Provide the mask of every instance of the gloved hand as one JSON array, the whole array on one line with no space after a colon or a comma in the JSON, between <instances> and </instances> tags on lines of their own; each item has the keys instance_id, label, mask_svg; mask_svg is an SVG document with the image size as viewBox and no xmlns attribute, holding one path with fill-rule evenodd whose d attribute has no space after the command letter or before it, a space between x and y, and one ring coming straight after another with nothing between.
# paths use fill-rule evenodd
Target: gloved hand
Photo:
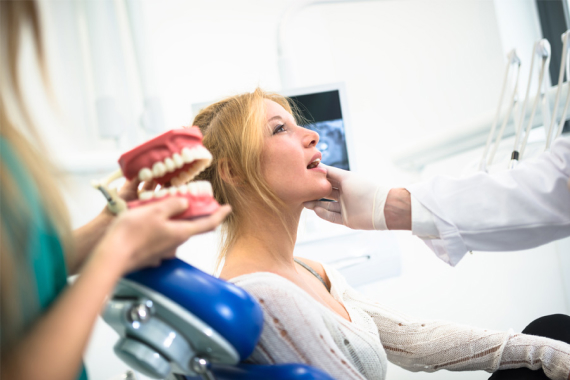
<instances>
[{"instance_id":1,"label":"gloved hand","mask_svg":"<svg viewBox=\"0 0 570 380\"><path fill-rule=\"evenodd\" d=\"M319 164L327 169L327 177L333 188L332 193L325 198L334 200L337 202L315 201L304 202L304 206L309 209L314 210L319 217L332 223L341 224L353 229L370 230L386 230L387 226L384 214L384 208L390 187L386 187L354 173L326 165Z\"/></svg>"}]
</instances>

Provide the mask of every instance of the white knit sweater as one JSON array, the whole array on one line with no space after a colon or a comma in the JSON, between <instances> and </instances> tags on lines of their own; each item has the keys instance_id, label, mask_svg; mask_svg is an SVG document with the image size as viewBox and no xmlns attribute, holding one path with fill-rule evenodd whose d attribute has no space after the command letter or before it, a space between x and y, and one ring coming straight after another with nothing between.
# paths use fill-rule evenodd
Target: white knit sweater
<instances>
[{"instance_id":1,"label":"white knit sweater","mask_svg":"<svg viewBox=\"0 0 570 380\"><path fill-rule=\"evenodd\" d=\"M371 301L351 288L337 271L324 265L331 284L331 295L345 307L350 317L351 323L315 300L297 285L278 275L266 272L260 272L239 276L230 281L243 288L256 298L263 308L265 324L259 343L247 361L260 364L293 363L305 363L325 371L338 380L386 379L387 360L411 371L433 371L444 369L455 371L480 370L491 372L501 369L524 367L535 369L543 368L551 379L568 380L570 371L570 345L559 341L530 335L488 330L443 321L415 319Z\"/></svg>"}]
</instances>

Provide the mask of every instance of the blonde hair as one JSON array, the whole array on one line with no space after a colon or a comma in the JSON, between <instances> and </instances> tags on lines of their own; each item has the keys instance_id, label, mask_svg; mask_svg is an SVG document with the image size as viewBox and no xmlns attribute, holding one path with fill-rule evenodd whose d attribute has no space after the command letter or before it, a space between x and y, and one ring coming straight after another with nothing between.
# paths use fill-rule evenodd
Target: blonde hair
<instances>
[{"instance_id":1,"label":"blonde hair","mask_svg":"<svg viewBox=\"0 0 570 380\"><path fill-rule=\"evenodd\" d=\"M212 153L213 159L211 166L199 175L198 179L207 180L211 182L216 200L221 204L231 204L232 212L222 225L222 242L219 256L216 261L216 269L240 235L240 226L243 220L248 217L248 205L253 198L265 205L265 209L279 218L285 227L286 222L281 211L284 204L270 188L262 176L260 158L263 147L263 135L267 124L264 99L272 100L280 105L298 120L297 111L287 98L275 93L266 92L258 88L255 91L227 98L209 106L199 112L192 124L198 126L204 135L203 144Z\"/></svg>"},{"instance_id":2,"label":"blonde hair","mask_svg":"<svg viewBox=\"0 0 570 380\"><path fill-rule=\"evenodd\" d=\"M36 3L32 1L0 1L0 31L3 61L0 84L0 136L9 143L10 147L38 190L42 205L62 242L64 247L70 248L70 229L68 213L54 179L55 170L46 159L45 149L35 129L28 109L25 104L20 82L19 58L22 34L26 27L31 28L38 62L46 89L49 95L49 87L40 32L39 14ZM25 255L29 244L28 227L33 214L21 190L17 188L17 181L3 160L0 164L0 179L3 209L0 221L0 262L0 294L1 342L3 347L22 332L22 309L38 309L40 300L33 296L35 288L33 273L29 271L29 276L19 276L18 268L25 268L28 261ZM21 288L24 288L26 297L22 300Z\"/></svg>"}]
</instances>

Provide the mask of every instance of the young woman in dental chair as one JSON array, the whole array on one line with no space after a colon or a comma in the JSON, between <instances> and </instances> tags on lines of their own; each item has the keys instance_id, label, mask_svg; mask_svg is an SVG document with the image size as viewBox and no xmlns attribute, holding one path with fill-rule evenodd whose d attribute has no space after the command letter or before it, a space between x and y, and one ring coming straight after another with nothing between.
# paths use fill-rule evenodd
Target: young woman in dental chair
<instances>
[{"instance_id":1,"label":"young woman in dental chair","mask_svg":"<svg viewBox=\"0 0 570 380\"><path fill-rule=\"evenodd\" d=\"M570 378L570 345L561 341L532 335L487 330L443 321L430 321L409 317L364 297L348 286L341 274L326 265L293 256L297 228L304 201L326 197L332 190L326 176L326 171L318 166L320 155L316 148L319 135L298 125L286 98L258 90L250 93L232 97L207 107L196 116L193 123L202 129L204 146L213 154L213 163L199 178L211 181L218 203L232 205L233 212L223 224L224 242L218 264L225 258L220 277L242 287L256 297L264 310L265 326L259 343L249 360L261 364L286 363L305 363L323 370L339 380L385 379L388 360L411 371L433 371L444 369L456 371L479 370L496 372L491 379L522 379L547 378L565 380ZM563 316L552 316L545 323L550 326L561 323L556 333L570 335L570 322ZM525 366L522 374L511 369Z\"/></svg>"}]
</instances>

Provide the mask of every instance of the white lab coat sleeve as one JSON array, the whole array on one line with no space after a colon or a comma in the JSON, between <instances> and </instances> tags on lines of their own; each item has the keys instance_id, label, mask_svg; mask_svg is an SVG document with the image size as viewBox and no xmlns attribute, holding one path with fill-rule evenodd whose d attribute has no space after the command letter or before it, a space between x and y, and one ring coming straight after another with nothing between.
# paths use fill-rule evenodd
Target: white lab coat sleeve
<instances>
[{"instance_id":1,"label":"white lab coat sleeve","mask_svg":"<svg viewBox=\"0 0 570 380\"><path fill-rule=\"evenodd\" d=\"M417 236L422 239L439 239L439 233L436 226L433 214L424 206L412 195L411 196L412 231L412 234Z\"/></svg>"},{"instance_id":2,"label":"white lab coat sleeve","mask_svg":"<svg viewBox=\"0 0 570 380\"><path fill-rule=\"evenodd\" d=\"M453 178L441 176L406 187L413 197L424 207L431 212L439 235L439 239L425 239L426 244L444 261L454 267L467 252L472 250L489 251L511 251L532 248L570 235L570 192L568 186L570 175L570 138L560 138L553 145L551 151L543 154L536 159L520 163L515 169L492 174L478 173L462 178Z\"/></svg>"}]
</instances>

